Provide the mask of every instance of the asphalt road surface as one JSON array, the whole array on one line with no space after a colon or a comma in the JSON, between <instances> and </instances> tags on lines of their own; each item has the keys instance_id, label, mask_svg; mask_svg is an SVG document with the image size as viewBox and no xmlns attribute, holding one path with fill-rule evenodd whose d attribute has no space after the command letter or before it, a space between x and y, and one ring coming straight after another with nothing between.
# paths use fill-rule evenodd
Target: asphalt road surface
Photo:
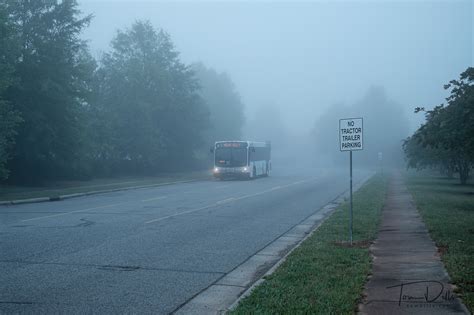
<instances>
[{"instance_id":1,"label":"asphalt road surface","mask_svg":"<svg viewBox=\"0 0 474 315\"><path fill-rule=\"evenodd\" d=\"M61 201L0 207L0 313L170 313L291 228L348 189L348 171L315 170L274 172L270 177L247 181L224 181L208 180L83 197ZM356 170L353 177L356 182L368 176L368 171Z\"/></svg>"}]
</instances>

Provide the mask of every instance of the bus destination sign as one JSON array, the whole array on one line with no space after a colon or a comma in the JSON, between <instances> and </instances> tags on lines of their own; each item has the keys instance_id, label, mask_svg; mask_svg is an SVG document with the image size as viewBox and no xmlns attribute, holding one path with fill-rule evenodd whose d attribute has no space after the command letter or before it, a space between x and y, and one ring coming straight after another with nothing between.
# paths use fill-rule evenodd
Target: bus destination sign
<instances>
[{"instance_id":1,"label":"bus destination sign","mask_svg":"<svg viewBox=\"0 0 474 315\"><path fill-rule=\"evenodd\" d=\"M247 143L245 142L219 142L221 143L216 143L216 148L245 148L247 147Z\"/></svg>"}]
</instances>

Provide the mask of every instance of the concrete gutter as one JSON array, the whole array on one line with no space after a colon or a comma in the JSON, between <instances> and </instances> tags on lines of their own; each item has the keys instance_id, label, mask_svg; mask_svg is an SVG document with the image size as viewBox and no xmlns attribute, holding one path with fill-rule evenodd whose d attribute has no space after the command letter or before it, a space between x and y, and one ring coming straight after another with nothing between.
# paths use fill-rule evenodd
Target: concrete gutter
<instances>
[{"instance_id":1,"label":"concrete gutter","mask_svg":"<svg viewBox=\"0 0 474 315\"><path fill-rule=\"evenodd\" d=\"M258 252L248 258L241 264L190 299L173 312L176 314L223 314L236 308L240 300L251 294L252 290L264 281L264 277L270 275L286 260L288 256L319 228L324 221L342 204L349 195L347 190L325 206L319 209L263 248ZM357 191L366 181L374 175L373 174L355 184L353 191Z\"/></svg>"},{"instance_id":2,"label":"concrete gutter","mask_svg":"<svg viewBox=\"0 0 474 315\"><path fill-rule=\"evenodd\" d=\"M16 200L6 201L0 201L0 205L12 205L30 203L36 203L41 202L50 201L50 197L40 197L36 198L33 198Z\"/></svg>"},{"instance_id":3,"label":"concrete gutter","mask_svg":"<svg viewBox=\"0 0 474 315\"><path fill-rule=\"evenodd\" d=\"M201 179L192 179L190 180L185 180L153 184L136 186L126 187L104 190L91 191L80 193L67 194L63 195L48 197L43 197L33 198L14 200L4 201L0 201L0 205L14 205L31 203L35 203L53 201L58 201L67 199L80 197L92 195L109 193L114 192L147 188L169 185L193 182Z\"/></svg>"}]
</instances>

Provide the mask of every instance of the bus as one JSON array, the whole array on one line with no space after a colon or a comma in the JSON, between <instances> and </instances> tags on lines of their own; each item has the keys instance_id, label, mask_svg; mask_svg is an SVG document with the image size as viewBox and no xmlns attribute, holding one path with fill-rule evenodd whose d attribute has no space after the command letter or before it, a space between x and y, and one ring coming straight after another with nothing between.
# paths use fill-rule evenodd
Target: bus
<instances>
[{"instance_id":1,"label":"bus","mask_svg":"<svg viewBox=\"0 0 474 315\"><path fill-rule=\"evenodd\" d=\"M214 165L213 174L215 178L221 179L229 177L250 179L262 176L269 176L271 168L271 146L270 142L239 141L219 141L211 148L211 152L214 153Z\"/></svg>"}]
</instances>

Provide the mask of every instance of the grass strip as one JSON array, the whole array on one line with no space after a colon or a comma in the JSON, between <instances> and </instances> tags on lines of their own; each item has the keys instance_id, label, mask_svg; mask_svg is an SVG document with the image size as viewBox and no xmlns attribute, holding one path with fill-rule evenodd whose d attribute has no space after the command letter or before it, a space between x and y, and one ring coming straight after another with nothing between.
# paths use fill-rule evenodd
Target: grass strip
<instances>
[{"instance_id":1,"label":"grass strip","mask_svg":"<svg viewBox=\"0 0 474 315\"><path fill-rule=\"evenodd\" d=\"M456 291L470 311L474 313L474 185L459 185L457 180L424 175L411 175L405 177L408 188L412 194L431 236L435 242L441 255L442 260L453 282L457 287Z\"/></svg>"},{"instance_id":2,"label":"grass strip","mask_svg":"<svg viewBox=\"0 0 474 315\"><path fill-rule=\"evenodd\" d=\"M286 313L349 314L354 313L361 297L366 279L370 271L369 243L375 238L386 193L387 181L384 176L376 175L355 193L353 202L354 210L354 237L355 245L351 248L344 243L348 238L349 212L347 203L338 208L303 244L290 254L285 262L247 297L241 301L232 314L241 314L258 313L263 314Z\"/></svg>"},{"instance_id":3,"label":"grass strip","mask_svg":"<svg viewBox=\"0 0 474 315\"><path fill-rule=\"evenodd\" d=\"M0 185L0 201L5 201L44 197L56 197L62 195L107 190L119 189L140 186L154 185L204 178L210 178L209 172L203 171L199 172L195 172L168 174L163 174L162 176L134 177L111 178L95 179L84 181L59 181L39 186L32 187L5 185Z\"/></svg>"}]
</instances>

